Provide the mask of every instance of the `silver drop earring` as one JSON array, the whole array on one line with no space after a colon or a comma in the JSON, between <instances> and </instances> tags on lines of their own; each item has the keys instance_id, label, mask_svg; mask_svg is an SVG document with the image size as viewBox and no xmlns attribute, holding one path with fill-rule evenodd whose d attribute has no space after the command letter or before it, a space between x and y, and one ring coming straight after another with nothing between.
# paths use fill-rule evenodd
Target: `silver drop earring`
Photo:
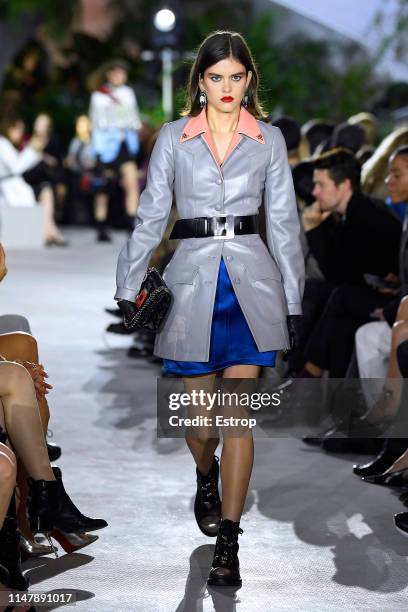
<instances>
[{"instance_id":1,"label":"silver drop earring","mask_svg":"<svg viewBox=\"0 0 408 612\"><path fill-rule=\"evenodd\" d=\"M247 108L249 100L248 93L246 92L243 99L242 100L241 104L246 108Z\"/></svg>"},{"instance_id":2,"label":"silver drop earring","mask_svg":"<svg viewBox=\"0 0 408 612\"><path fill-rule=\"evenodd\" d=\"M201 108L203 108L207 103L207 97L205 92L204 91L200 91L199 102Z\"/></svg>"}]
</instances>

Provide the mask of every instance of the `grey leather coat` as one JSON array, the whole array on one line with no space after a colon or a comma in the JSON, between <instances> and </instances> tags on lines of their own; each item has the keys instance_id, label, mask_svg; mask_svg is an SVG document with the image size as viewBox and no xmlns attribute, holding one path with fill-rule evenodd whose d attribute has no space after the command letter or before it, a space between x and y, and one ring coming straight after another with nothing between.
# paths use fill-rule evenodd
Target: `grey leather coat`
<instances>
[{"instance_id":1,"label":"grey leather coat","mask_svg":"<svg viewBox=\"0 0 408 612\"><path fill-rule=\"evenodd\" d=\"M279 129L258 120L260 142L244 134L220 168L201 133L183 142L186 117L166 124L161 128L150 159L146 188L141 195L135 229L120 253L117 268L117 291L114 297L133 300L138 293L152 253L160 242L166 228L174 192L179 218L208 216L257 214L264 197L268 248L258 234L238 235L229 239L205 238L182 239L162 276L175 297L163 330L155 336L154 354L162 358L186 361L208 361L213 307L220 261L223 257L239 303L259 350L264 351L288 348L289 342L286 321L287 314L300 314L304 283L304 261L300 244L300 228L291 173L284 139Z\"/></svg>"}]
</instances>

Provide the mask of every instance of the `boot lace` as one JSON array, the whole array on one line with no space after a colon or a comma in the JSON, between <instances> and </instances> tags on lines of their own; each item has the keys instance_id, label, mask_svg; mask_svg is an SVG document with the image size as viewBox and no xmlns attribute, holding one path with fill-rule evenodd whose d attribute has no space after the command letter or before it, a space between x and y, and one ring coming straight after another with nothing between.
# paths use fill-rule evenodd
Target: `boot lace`
<instances>
[{"instance_id":1,"label":"boot lace","mask_svg":"<svg viewBox=\"0 0 408 612\"><path fill-rule=\"evenodd\" d=\"M200 475L199 480L199 489L203 502L211 506L217 505L219 501L218 483L215 477L214 472L212 467L209 474L205 476ZM218 461L217 456L214 460Z\"/></svg>"},{"instance_id":2,"label":"boot lace","mask_svg":"<svg viewBox=\"0 0 408 612\"><path fill-rule=\"evenodd\" d=\"M231 567L233 563L236 558L239 547L237 542L238 534L243 535L243 531L240 527L237 532L236 537L233 536L229 539L227 535L219 532L215 548L213 564L214 567L220 566L227 567Z\"/></svg>"}]
</instances>

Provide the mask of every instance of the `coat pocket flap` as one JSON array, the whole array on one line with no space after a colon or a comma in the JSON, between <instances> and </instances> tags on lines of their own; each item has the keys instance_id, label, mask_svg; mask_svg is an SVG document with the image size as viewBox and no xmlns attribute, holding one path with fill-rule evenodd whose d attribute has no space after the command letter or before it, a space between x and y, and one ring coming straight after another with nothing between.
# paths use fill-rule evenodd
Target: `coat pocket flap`
<instances>
[{"instance_id":1,"label":"coat pocket flap","mask_svg":"<svg viewBox=\"0 0 408 612\"><path fill-rule=\"evenodd\" d=\"M268 279L282 281L282 276L278 268L272 264L272 265L247 268L247 273L249 277L250 277L252 281L256 281L264 279Z\"/></svg>"},{"instance_id":2,"label":"coat pocket flap","mask_svg":"<svg viewBox=\"0 0 408 612\"><path fill-rule=\"evenodd\" d=\"M163 278L166 283L170 286L178 283L185 284L193 284L195 276L197 275L199 268L198 266L192 265L187 266L178 262L174 262L174 264L170 263L166 269L163 274Z\"/></svg>"}]
</instances>

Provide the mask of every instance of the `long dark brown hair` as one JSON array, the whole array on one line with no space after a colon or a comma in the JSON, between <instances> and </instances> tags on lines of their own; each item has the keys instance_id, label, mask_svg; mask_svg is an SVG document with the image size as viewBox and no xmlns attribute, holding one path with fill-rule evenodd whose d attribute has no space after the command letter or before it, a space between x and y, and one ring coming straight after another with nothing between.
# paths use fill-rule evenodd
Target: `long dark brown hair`
<instances>
[{"instance_id":1,"label":"long dark brown hair","mask_svg":"<svg viewBox=\"0 0 408 612\"><path fill-rule=\"evenodd\" d=\"M199 77L204 75L205 70L211 66L224 59L231 57L239 62L245 67L247 72L252 71L252 77L247 90L248 98L248 103L247 110L258 119L266 119L267 115L263 110L258 98L258 94L259 78L254 60L246 42L240 33L228 31L215 31L207 36L198 48L195 60L191 68L186 93L186 99L185 106L181 113L182 116L196 116L201 110L199 102Z\"/></svg>"}]
</instances>

